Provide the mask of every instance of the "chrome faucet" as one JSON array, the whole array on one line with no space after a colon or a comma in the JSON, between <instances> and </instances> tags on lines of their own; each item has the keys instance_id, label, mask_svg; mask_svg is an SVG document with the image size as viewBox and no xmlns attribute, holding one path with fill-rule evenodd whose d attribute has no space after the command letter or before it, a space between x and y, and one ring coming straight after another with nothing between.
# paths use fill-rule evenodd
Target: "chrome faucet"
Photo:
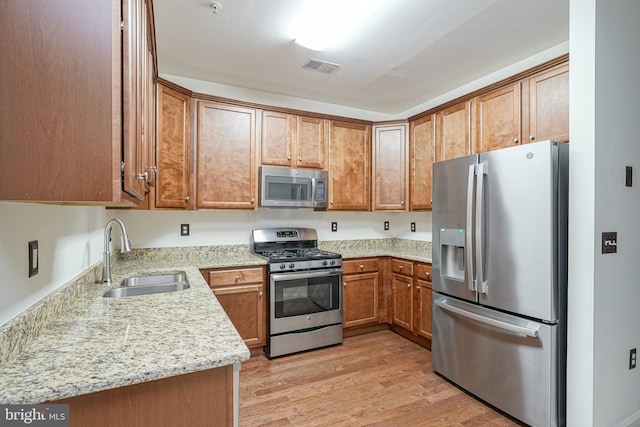
<instances>
[{"instance_id":1,"label":"chrome faucet","mask_svg":"<svg viewBox=\"0 0 640 427\"><path fill-rule=\"evenodd\" d=\"M104 265L102 283L111 283L111 256L109 243L111 239L111 232L113 224L119 224L121 235L121 252L123 253L131 251L131 245L124 225L122 221L116 218L113 218L107 222L104 232L104 259L103 257Z\"/></svg>"}]
</instances>

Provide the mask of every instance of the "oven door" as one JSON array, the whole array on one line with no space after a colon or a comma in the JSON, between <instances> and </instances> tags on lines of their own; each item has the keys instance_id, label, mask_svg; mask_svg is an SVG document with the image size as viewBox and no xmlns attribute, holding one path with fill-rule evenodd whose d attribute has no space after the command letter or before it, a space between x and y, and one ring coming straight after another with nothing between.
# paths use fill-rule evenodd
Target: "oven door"
<instances>
[{"instance_id":1,"label":"oven door","mask_svg":"<svg viewBox=\"0 0 640 427\"><path fill-rule=\"evenodd\" d=\"M342 269L329 269L331 270L308 271L284 273L275 273L270 275L270 335L274 335L299 330L313 328L342 323Z\"/></svg>"}]
</instances>

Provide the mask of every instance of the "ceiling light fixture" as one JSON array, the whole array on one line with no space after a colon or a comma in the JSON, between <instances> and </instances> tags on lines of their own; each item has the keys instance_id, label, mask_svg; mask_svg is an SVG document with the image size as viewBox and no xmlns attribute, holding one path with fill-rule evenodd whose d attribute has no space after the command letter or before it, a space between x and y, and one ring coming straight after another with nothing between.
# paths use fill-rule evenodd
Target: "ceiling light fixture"
<instances>
[{"instance_id":1,"label":"ceiling light fixture","mask_svg":"<svg viewBox=\"0 0 640 427\"><path fill-rule=\"evenodd\" d=\"M296 19L297 28L295 30L295 43L316 51L335 46L357 30L375 10L382 5L383 0L309 0L302 9L304 13Z\"/></svg>"}]
</instances>

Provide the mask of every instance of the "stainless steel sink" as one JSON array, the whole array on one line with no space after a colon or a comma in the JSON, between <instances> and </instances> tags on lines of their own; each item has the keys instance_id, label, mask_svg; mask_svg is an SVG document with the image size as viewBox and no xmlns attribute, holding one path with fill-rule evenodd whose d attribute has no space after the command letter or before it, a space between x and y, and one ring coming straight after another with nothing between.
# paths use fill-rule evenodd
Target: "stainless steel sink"
<instances>
[{"instance_id":1,"label":"stainless steel sink","mask_svg":"<svg viewBox=\"0 0 640 427\"><path fill-rule=\"evenodd\" d=\"M176 272L178 273L166 274L151 275L135 276L124 279L121 283L119 287L141 286L150 285L158 285L176 283L187 282L186 273L184 272Z\"/></svg>"},{"instance_id":2,"label":"stainless steel sink","mask_svg":"<svg viewBox=\"0 0 640 427\"><path fill-rule=\"evenodd\" d=\"M174 292L190 288L185 272L177 272L179 273L139 276L135 276L124 279L121 283L120 287L112 289L104 293L102 297L113 298L117 298Z\"/></svg>"}]
</instances>

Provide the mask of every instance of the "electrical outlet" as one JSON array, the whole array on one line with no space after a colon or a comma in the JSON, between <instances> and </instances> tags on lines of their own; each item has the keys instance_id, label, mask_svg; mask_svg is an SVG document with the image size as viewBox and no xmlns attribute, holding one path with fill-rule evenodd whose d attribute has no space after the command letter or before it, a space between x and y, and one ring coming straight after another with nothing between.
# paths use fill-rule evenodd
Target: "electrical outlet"
<instances>
[{"instance_id":1,"label":"electrical outlet","mask_svg":"<svg viewBox=\"0 0 640 427\"><path fill-rule=\"evenodd\" d=\"M384 230L389 230L389 221L384 221Z\"/></svg>"},{"instance_id":2,"label":"electrical outlet","mask_svg":"<svg viewBox=\"0 0 640 427\"><path fill-rule=\"evenodd\" d=\"M188 224L181 224L180 229L180 235L183 236L189 236L190 234L190 225Z\"/></svg>"},{"instance_id":3,"label":"electrical outlet","mask_svg":"<svg viewBox=\"0 0 640 427\"><path fill-rule=\"evenodd\" d=\"M29 265L29 269L28 276L31 277L38 273L38 241L36 240L28 243Z\"/></svg>"},{"instance_id":4,"label":"electrical outlet","mask_svg":"<svg viewBox=\"0 0 640 427\"><path fill-rule=\"evenodd\" d=\"M411 222L411 232L416 232L416 224L415 222Z\"/></svg>"},{"instance_id":5,"label":"electrical outlet","mask_svg":"<svg viewBox=\"0 0 640 427\"><path fill-rule=\"evenodd\" d=\"M630 350L629 359L629 369L633 369L636 368L636 361L637 363L636 354L636 348L634 348Z\"/></svg>"},{"instance_id":6,"label":"electrical outlet","mask_svg":"<svg viewBox=\"0 0 640 427\"><path fill-rule=\"evenodd\" d=\"M331 231L333 232L337 232L337 222L331 222Z\"/></svg>"}]
</instances>

